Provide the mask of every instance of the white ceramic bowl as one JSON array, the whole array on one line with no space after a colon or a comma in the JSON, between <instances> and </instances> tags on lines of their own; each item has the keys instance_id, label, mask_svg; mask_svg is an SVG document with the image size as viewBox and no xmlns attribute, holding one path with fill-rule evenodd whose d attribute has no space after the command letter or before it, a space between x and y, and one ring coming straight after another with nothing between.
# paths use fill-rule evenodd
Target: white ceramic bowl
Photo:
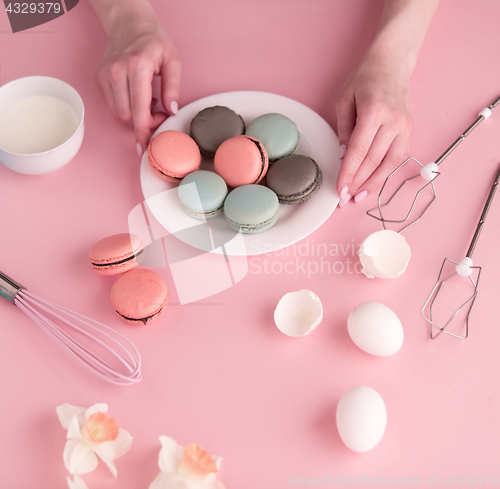
<instances>
[{"instance_id":1,"label":"white ceramic bowl","mask_svg":"<svg viewBox=\"0 0 500 489\"><path fill-rule=\"evenodd\" d=\"M12 81L0 87L0 112L8 105L19 100L35 96L49 96L54 97L69 105L76 114L78 121L77 129L62 144L43 152L27 154L11 152L0 148L0 162L9 168L19 173L35 175L48 173L58 169L67 164L77 153L82 143L84 132L84 107L83 102L77 91L66 83L58 79L44 76L31 76Z\"/></svg>"}]
</instances>

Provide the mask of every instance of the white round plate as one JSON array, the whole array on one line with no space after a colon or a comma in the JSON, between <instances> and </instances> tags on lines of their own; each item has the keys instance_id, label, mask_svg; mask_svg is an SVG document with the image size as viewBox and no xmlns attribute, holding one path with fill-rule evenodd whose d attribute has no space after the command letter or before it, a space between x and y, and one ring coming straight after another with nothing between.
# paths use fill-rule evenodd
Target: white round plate
<instances>
[{"instance_id":1,"label":"white round plate","mask_svg":"<svg viewBox=\"0 0 500 489\"><path fill-rule=\"evenodd\" d=\"M300 132L300 141L297 153L309 156L317 162L323 172L323 182L319 191L308 201L295 205L280 205L278 222L271 228L259 234L242 234L245 246L222 252L231 255L257 255L278 250L293 244L309 235L322 225L331 214L339 202L339 196L336 190L336 180L340 165L338 154L339 145L337 136L327 122L311 109L298 102L283 96L264 92L248 91L236 91L213 95L198 100L180 109L177 115L169 117L157 130L154 135L165 130L177 130L189 134L191 121L198 112L207 107L218 105L227 106L242 116L247 125L259 115L274 112L283 114L295 122ZM177 191L166 192L175 188L177 184L168 182L162 179L151 169L145 152L142 158L140 174L142 190L148 206L153 215L166 230L191 246L206 251L220 252L217 247L232 240L236 233L231 229L223 215L210 219L206 223L186 215L181 209L177 200ZM199 239L199 235L185 231L201 225L209 228L210 240ZM203 156L201 169L213 170L213 159Z\"/></svg>"}]
</instances>

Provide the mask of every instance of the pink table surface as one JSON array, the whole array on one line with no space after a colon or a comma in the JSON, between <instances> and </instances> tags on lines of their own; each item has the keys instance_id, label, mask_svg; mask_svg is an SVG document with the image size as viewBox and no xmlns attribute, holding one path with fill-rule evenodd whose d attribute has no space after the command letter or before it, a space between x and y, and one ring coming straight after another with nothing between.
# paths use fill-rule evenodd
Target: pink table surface
<instances>
[{"instance_id":1,"label":"pink table surface","mask_svg":"<svg viewBox=\"0 0 500 489\"><path fill-rule=\"evenodd\" d=\"M499 286L500 197L494 202L474 256L484 271L467 341L444 336L432 342L420 311L444 257L461 258L465 253L500 158L500 114L493 113L442 165L443 174L437 182L438 200L422 222L404 233L414 252L409 268L397 281L370 280L346 270L347 259L357 261L356 255L316 256L311 244L357 245L380 225L364 213L377 202L375 195L335 212L321 228L286 253L263 255L249 265L249 274L235 286L197 303L180 306L169 268L158 268L170 288L171 305L160 320L145 327L129 327L115 315L108 298L112 280L91 273L86 254L92 244L103 237L127 230L127 213L143 200L132 128L111 119L93 79L107 39L89 5L82 0L74 10L52 22L12 35L4 9L0 9L1 83L32 74L59 77L77 88L86 106L84 145L74 160L61 170L44 176L24 176L0 166L0 269L40 295L99 320L128 336L138 346L143 358L143 382L131 387L113 386L97 379L70 359L19 310L3 300L0 304L1 488L66 488L62 455L66 434L56 418L55 407L66 402L83 407L106 401L113 417L135 437L131 451L116 463L119 475L116 481L103 464L85 479L91 488L147 488L157 473L158 436L170 435L183 445L195 442L223 458L219 479L229 488L283 488L326 475L332 485L357 480L362 484L410 483L420 477L424 486L437 479L443 488L446 476L479 476L500 475ZM206 95L233 90L259 90L284 95L309 106L336 128L334 102L346 77L359 60L377 28L382 0L255 1L251 3L231 0L169 2L157 0L152 3L174 40L183 63L182 106ZM424 162L434 160L500 93L498 0L442 0L426 39L411 83L414 124L413 155ZM380 444L368 454L354 454L343 445L335 428L335 406L345 390L360 384L372 386L384 397L388 412L387 430ZM363 301L379 301L393 308L404 324L405 342L401 352L389 358L372 357L359 350L347 336L346 321L350 310ZM304 288L314 290L324 302L324 321L309 337L297 339L283 336L273 323L273 311L283 293ZM344 273L319 271L308 275L307 266L315 270L322 258ZM289 262L294 262L294 273L273 273ZM257 270L267 259L270 272Z\"/></svg>"}]
</instances>

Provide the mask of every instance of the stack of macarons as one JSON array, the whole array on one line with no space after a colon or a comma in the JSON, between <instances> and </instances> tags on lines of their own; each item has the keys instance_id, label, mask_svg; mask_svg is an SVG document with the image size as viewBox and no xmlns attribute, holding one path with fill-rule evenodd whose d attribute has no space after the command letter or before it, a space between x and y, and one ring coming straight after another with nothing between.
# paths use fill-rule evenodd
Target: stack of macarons
<instances>
[{"instance_id":1,"label":"stack of macarons","mask_svg":"<svg viewBox=\"0 0 500 489\"><path fill-rule=\"evenodd\" d=\"M128 323L139 324L147 324L161 315L167 307L169 295L167 285L159 274L149 269L143 268L136 268L139 264L144 253L143 244L140 238L133 234L124 233L110 236L99 241L90 248L88 255L93 271L102 276L110 276L122 274L113 284L111 290L111 302L117 314Z\"/></svg>"},{"instance_id":2,"label":"stack of macarons","mask_svg":"<svg viewBox=\"0 0 500 489\"><path fill-rule=\"evenodd\" d=\"M158 134L151 140L148 150L148 161L155 172L163 179L179 183L179 200L182 210L192 217L200 219L215 217L223 212L232 227L246 233L263 232L276 222L280 204L298 204L311 198L320 188L322 181L322 173L317 163L308 156L294 154L299 146L300 134L296 124L286 116L276 113L263 114L255 119L247 126L242 117L230 108L222 106L214 106L203 109L191 120L190 135L170 129ZM213 158L215 172L199 169L202 154Z\"/></svg>"}]
</instances>

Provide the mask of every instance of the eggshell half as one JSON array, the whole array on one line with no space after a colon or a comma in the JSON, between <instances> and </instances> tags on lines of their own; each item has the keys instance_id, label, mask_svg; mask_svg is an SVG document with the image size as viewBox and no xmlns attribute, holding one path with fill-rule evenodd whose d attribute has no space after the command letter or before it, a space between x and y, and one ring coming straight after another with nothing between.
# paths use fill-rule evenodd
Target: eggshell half
<instances>
[{"instance_id":1,"label":"eggshell half","mask_svg":"<svg viewBox=\"0 0 500 489\"><path fill-rule=\"evenodd\" d=\"M361 244L359 255L360 261L363 266L362 273L368 278L397 278L405 271L410 260L411 255L410 248L405 239L401 234L391 230L383 230L371 234Z\"/></svg>"},{"instance_id":2,"label":"eggshell half","mask_svg":"<svg viewBox=\"0 0 500 489\"><path fill-rule=\"evenodd\" d=\"M388 307L383 304L375 302L366 302L355 307L348 317L347 325L349 334L354 343L362 350L372 355L384 357L392 355L399 351L403 345L404 337L404 331L401 322L396 314Z\"/></svg>"},{"instance_id":3,"label":"eggshell half","mask_svg":"<svg viewBox=\"0 0 500 489\"><path fill-rule=\"evenodd\" d=\"M347 391L341 398L337 406L336 415L336 421L339 434L344 444L354 452L363 453L370 451L379 443L383 436L385 431L387 420L387 413L384 401L378 392L371 387L363 386L357 386Z\"/></svg>"},{"instance_id":4,"label":"eggshell half","mask_svg":"<svg viewBox=\"0 0 500 489\"><path fill-rule=\"evenodd\" d=\"M299 290L301 291L292 292L285 294L279 302L275 310L274 317L275 323L280 331L289 336L298 337L307 335L319 325L323 317L323 309L322 304L318 296L309 290Z\"/></svg>"}]
</instances>

